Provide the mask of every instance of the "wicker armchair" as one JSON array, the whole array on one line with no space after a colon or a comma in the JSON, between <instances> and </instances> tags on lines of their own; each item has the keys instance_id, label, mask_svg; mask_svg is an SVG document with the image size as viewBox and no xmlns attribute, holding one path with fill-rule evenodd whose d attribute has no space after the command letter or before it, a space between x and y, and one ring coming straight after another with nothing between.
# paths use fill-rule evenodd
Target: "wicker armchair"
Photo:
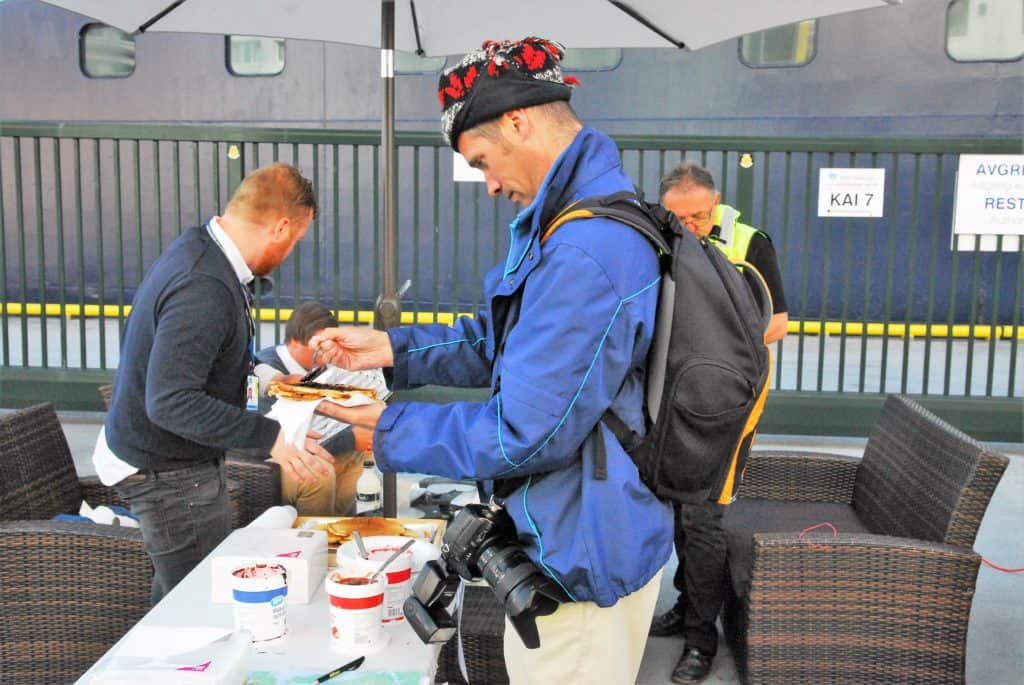
<instances>
[{"instance_id":1,"label":"wicker armchair","mask_svg":"<svg viewBox=\"0 0 1024 685\"><path fill-rule=\"evenodd\" d=\"M266 461L266 457L245 454L229 450L225 459L225 474L230 483L229 487L232 499L232 528L244 527L269 507L282 504L280 468L278 464ZM99 386L99 393L106 409L110 409L112 398L112 385Z\"/></svg>"},{"instance_id":2,"label":"wicker armchair","mask_svg":"<svg viewBox=\"0 0 1024 685\"><path fill-rule=\"evenodd\" d=\"M830 683L871 684L909 683L950 684L964 682L967 626L980 558L971 548L989 500L1008 462L907 398L889 396L860 459L827 454L752 452L738 499L725 513L724 523L728 539L731 582L722 621L744 683L792 685ZM800 538L799 532L824 521L835 525L839 535L819 530Z\"/></svg>"},{"instance_id":3,"label":"wicker armchair","mask_svg":"<svg viewBox=\"0 0 1024 685\"><path fill-rule=\"evenodd\" d=\"M0 683L72 682L97 660L149 609L152 571L139 530L86 523L51 521L57 513L76 513L84 497L91 505L119 503L115 493L93 477L79 479L62 429L53 406L48 402L0 416L0 632Z\"/></svg>"}]
</instances>

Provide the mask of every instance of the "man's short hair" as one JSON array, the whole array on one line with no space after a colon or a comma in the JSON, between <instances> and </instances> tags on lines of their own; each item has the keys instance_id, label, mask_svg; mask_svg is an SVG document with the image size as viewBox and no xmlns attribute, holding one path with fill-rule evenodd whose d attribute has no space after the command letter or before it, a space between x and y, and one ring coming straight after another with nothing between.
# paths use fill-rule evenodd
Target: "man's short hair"
<instances>
[{"instance_id":1,"label":"man's short hair","mask_svg":"<svg viewBox=\"0 0 1024 685\"><path fill-rule=\"evenodd\" d=\"M301 172L292 165L278 162L257 169L249 173L238 186L227 206L227 210L246 216L261 217L272 215L298 216L311 209L315 219L318 211L317 201L311 181L302 176Z\"/></svg>"},{"instance_id":2,"label":"man's short hair","mask_svg":"<svg viewBox=\"0 0 1024 685\"><path fill-rule=\"evenodd\" d=\"M285 337L286 341L295 340L305 345L313 335L326 328L338 326L339 322L330 309L318 302L310 301L302 304L294 310L287 322L285 330Z\"/></svg>"},{"instance_id":3,"label":"man's short hair","mask_svg":"<svg viewBox=\"0 0 1024 685\"><path fill-rule=\"evenodd\" d=\"M659 198L663 198L668 191L679 186L704 188L712 192L716 191L715 181L711 173L704 167L694 162L688 161L683 161L663 176L660 182L659 193Z\"/></svg>"}]
</instances>

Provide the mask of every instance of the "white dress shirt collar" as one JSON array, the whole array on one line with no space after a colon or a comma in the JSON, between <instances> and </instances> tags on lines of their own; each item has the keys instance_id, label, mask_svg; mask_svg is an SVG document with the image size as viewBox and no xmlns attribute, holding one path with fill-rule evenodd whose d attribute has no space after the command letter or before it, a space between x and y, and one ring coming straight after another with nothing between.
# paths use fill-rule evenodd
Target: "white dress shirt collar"
<instances>
[{"instance_id":1,"label":"white dress shirt collar","mask_svg":"<svg viewBox=\"0 0 1024 685\"><path fill-rule=\"evenodd\" d=\"M288 349L287 343L282 343L277 346L276 351L279 357L286 368L288 374L306 374L308 370L295 360Z\"/></svg>"},{"instance_id":2,"label":"white dress shirt collar","mask_svg":"<svg viewBox=\"0 0 1024 685\"><path fill-rule=\"evenodd\" d=\"M211 236L227 258L240 282L244 285L248 284L254 279L254 275L242 256L236 245L229 235L220 225L218 221L219 217L215 216L208 221L207 225Z\"/></svg>"}]
</instances>

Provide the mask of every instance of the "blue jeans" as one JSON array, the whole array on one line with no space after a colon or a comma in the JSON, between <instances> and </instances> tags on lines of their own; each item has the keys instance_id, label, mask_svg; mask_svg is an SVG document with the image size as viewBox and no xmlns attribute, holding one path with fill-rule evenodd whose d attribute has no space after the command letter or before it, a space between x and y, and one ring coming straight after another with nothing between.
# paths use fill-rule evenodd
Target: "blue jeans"
<instances>
[{"instance_id":1,"label":"blue jeans","mask_svg":"<svg viewBox=\"0 0 1024 685\"><path fill-rule=\"evenodd\" d=\"M139 517L142 536L155 570L150 601L155 605L165 595L231 532L231 507L222 462L205 462L173 470L161 471L142 470L116 484L115 488L120 497L130 504L132 512Z\"/></svg>"}]
</instances>

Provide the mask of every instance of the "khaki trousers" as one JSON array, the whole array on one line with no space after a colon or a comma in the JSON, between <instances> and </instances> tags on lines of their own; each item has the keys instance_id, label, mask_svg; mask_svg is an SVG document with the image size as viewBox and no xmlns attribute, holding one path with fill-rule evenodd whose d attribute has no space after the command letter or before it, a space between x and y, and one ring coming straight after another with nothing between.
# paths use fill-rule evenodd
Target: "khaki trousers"
<instances>
[{"instance_id":1,"label":"khaki trousers","mask_svg":"<svg viewBox=\"0 0 1024 685\"><path fill-rule=\"evenodd\" d=\"M313 481L300 482L282 469L282 498L285 504L293 504L300 516L314 516L331 515L350 516L355 514L356 482L362 473L364 457L373 457L368 453L353 451L334 456L334 474L326 476L319 476Z\"/></svg>"},{"instance_id":2,"label":"khaki trousers","mask_svg":"<svg viewBox=\"0 0 1024 685\"><path fill-rule=\"evenodd\" d=\"M537 618L541 647L532 650L525 647L507 617L504 636L504 657L511 685L590 685L598 683L612 685L633 685L638 674L657 600L663 570L659 571L643 588L621 599L613 607L602 608L592 602L563 603L553 614Z\"/></svg>"}]
</instances>

